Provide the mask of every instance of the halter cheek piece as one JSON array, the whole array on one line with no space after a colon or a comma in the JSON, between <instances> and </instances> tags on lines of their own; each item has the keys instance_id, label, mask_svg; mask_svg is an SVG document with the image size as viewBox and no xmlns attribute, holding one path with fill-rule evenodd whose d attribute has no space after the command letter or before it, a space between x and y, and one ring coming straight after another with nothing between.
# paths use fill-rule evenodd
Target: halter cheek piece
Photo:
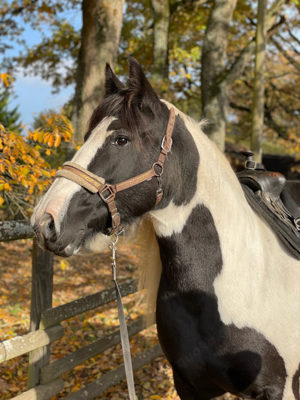
<instances>
[{"instance_id":1,"label":"halter cheek piece","mask_svg":"<svg viewBox=\"0 0 300 400\"><path fill-rule=\"evenodd\" d=\"M99 193L100 197L107 205L112 221L112 228L109 234L110 235L120 232L120 215L117 210L115 202L115 197L116 193L137 185L145 181L150 181L153 177L157 177L159 185L158 189L156 192L156 205L160 202L163 196L163 191L161 187L161 177L163 173L163 166L168 154L171 150L172 144L172 136L175 120L175 112L174 108L170 108L170 115L165 135L162 141L160 153L157 161L152 165L151 169L139 175L114 185L106 184L104 179L92 173L74 162L65 162L62 169L57 171L55 177L63 177L76 183L93 193ZM156 169L160 169L159 173Z\"/></svg>"}]
</instances>

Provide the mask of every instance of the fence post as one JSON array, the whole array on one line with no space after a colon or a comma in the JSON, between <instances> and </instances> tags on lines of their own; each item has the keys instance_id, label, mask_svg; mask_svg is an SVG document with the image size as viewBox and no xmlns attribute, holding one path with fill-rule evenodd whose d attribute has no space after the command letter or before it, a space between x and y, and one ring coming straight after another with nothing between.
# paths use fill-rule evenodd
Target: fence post
<instances>
[{"instance_id":1,"label":"fence post","mask_svg":"<svg viewBox=\"0 0 300 400\"><path fill-rule=\"evenodd\" d=\"M32 281L31 300L30 323L30 332L35 331L39 329L39 326L42 312L47 309L52 307L53 279L53 254L43 250L38 246L36 238L33 239L32 264ZM50 344L39 349L33 351L29 353L28 380L28 390L40 384L40 369L50 363Z\"/></svg>"}]
</instances>

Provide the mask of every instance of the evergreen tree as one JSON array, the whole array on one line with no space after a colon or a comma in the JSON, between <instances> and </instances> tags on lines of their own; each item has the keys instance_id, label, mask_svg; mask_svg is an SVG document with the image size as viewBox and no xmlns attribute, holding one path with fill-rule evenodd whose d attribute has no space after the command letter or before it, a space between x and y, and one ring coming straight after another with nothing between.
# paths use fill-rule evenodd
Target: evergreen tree
<instances>
[{"instance_id":1,"label":"evergreen tree","mask_svg":"<svg viewBox=\"0 0 300 400\"><path fill-rule=\"evenodd\" d=\"M8 90L7 89L3 89L1 90L0 91L0 122L5 128L5 129L16 133L20 133L22 129L21 122L19 121L20 117L20 113L18 111L18 106L12 109L10 109L9 101L10 99L10 94Z\"/></svg>"}]
</instances>

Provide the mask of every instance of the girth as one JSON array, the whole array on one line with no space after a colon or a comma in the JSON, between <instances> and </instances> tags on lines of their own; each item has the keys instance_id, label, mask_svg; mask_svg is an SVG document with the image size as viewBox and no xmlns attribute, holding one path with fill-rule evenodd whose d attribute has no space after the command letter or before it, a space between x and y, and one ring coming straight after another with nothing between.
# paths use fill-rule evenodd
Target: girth
<instances>
[{"instance_id":1,"label":"girth","mask_svg":"<svg viewBox=\"0 0 300 400\"><path fill-rule=\"evenodd\" d=\"M161 185L161 177L163 173L163 168L168 154L171 150L172 144L172 135L175 122L175 112L174 108L170 108L170 115L165 135L164 136L161 145L160 153L158 159L148 171L129 179L114 185L106 184L105 179L96 175L77 164L73 162L68 162L64 163L62 169L57 171L55 176L56 178L63 177L76 183L93 193L98 193L101 198L107 206L112 220L112 226L109 235L119 232L122 229L120 225L121 221L120 215L117 210L115 202L115 197L117 193L137 185L143 182L151 180L153 177L157 177L158 181L158 188L156 192L156 205L160 202L163 196L163 191Z\"/></svg>"}]
</instances>

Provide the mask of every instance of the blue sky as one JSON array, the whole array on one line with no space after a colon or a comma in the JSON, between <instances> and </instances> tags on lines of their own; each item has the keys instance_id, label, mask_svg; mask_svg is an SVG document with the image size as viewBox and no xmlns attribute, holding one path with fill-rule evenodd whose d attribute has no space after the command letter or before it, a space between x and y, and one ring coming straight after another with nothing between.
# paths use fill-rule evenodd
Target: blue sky
<instances>
[{"instance_id":1,"label":"blue sky","mask_svg":"<svg viewBox=\"0 0 300 400\"><path fill-rule=\"evenodd\" d=\"M22 123L29 127L33 120L34 116L38 114L39 112L50 108L55 110L58 112L63 104L69 100L74 91L74 86L62 89L59 94L51 94L52 89L51 82L43 80L39 77L35 76L25 76L21 73L18 73L14 85L15 98L11 102L12 107L13 106L19 105L19 111L21 115Z\"/></svg>"},{"instance_id":2,"label":"blue sky","mask_svg":"<svg viewBox=\"0 0 300 400\"><path fill-rule=\"evenodd\" d=\"M42 111L50 108L59 111L62 105L70 99L74 92L74 85L64 88L57 94L52 94L52 88L51 81L45 81L38 76L30 75L25 76L25 71L21 70L15 75L15 79L13 86L15 96L10 103L12 107L19 106L19 111L21 115L22 123L29 127L32 122L35 115ZM40 42L43 35L47 36L51 34L49 27L45 26L42 32L33 29L26 25L23 25L25 29L22 37L30 47ZM79 29L81 26L81 11L78 9L63 13L62 16ZM17 56L22 49L18 44L13 44L13 49L6 52L5 56ZM18 23L23 24L21 20ZM1 71L2 72L10 72L8 71Z\"/></svg>"}]
</instances>

